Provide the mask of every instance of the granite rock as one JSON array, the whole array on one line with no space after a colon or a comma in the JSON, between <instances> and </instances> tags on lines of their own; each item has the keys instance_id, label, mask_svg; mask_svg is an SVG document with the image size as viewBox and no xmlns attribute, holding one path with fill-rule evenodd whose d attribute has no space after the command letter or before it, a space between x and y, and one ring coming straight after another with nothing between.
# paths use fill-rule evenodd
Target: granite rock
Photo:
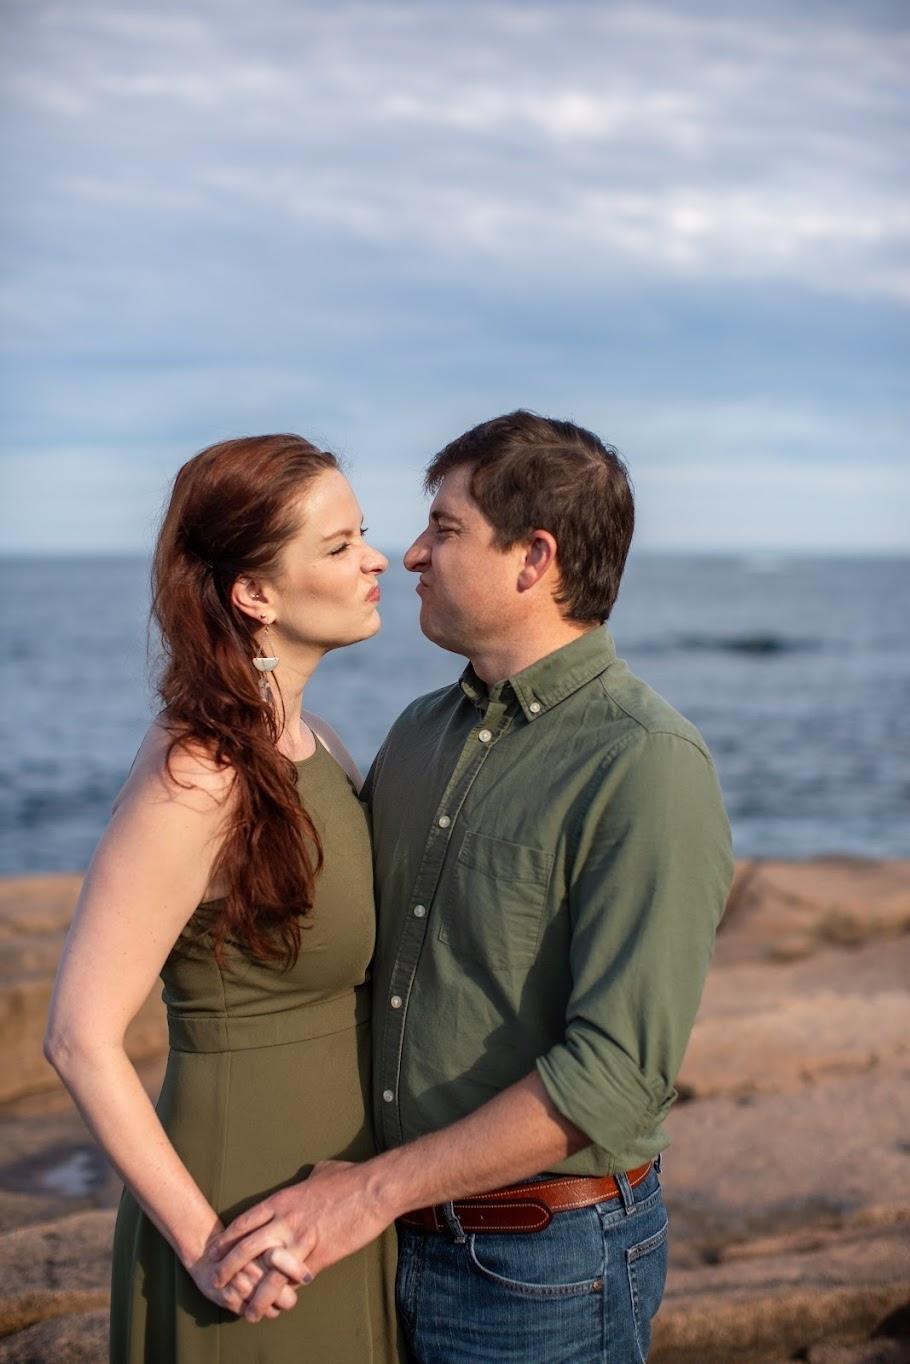
<instances>
[{"instance_id":1,"label":"granite rock","mask_svg":"<svg viewBox=\"0 0 910 1364\"><path fill-rule=\"evenodd\" d=\"M876 860L829 856L798 862L752 861L739 862L722 924L715 955L715 968L746 960L778 962L809 955L821 945L854 946L871 939L898 937L910 930L910 860Z\"/></svg>"},{"instance_id":2,"label":"granite rock","mask_svg":"<svg viewBox=\"0 0 910 1364\"><path fill-rule=\"evenodd\" d=\"M68 1316L106 1307L110 1296L108 1288L110 1252L114 1215L112 1211L102 1210L79 1213L7 1233L0 1238L0 1337L7 1336L48 1318Z\"/></svg>"},{"instance_id":3,"label":"granite rock","mask_svg":"<svg viewBox=\"0 0 910 1364\"><path fill-rule=\"evenodd\" d=\"M104 1364L108 1356L108 1312L105 1308L61 1317L48 1318L10 1336L0 1339L0 1364L69 1364Z\"/></svg>"},{"instance_id":4,"label":"granite rock","mask_svg":"<svg viewBox=\"0 0 910 1364\"><path fill-rule=\"evenodd\" d=\"M743 1095L794 1090L825 1076L866 1070L910 1055L910 934L892 941L875 940L854 949L818 948L811 957L774 966L745 962L711 971L677 1086L686 1098L705 1098L720 1094Z\"/></svg>"},{"instance_id":5,"label":"granite rock","mask_svg":"<svg viewBox=\"0 0 910 1364\"><path fill-rule=\"evenodd\" d=\"M824 858L809 863L741 863L679 1086L683 1100L670 1115L664 1173L671 1228L671 1269L664 1304L656 1322L651 1364L896 1364L910 1355L910 1016L910 863ZM52 975L79 886L79 877L39 877L0 882L0 1099L0 1140L0 1361L101 1361L105 1354L109 1241L119 1185L39 1051ZM151 1094L158 1088L166 1039L161 1003L153 994L128 1044Z\"/></svg>"},{"instance_id":6,"label":"granite rock","mask_svg":"<svg viewBox=\"0 0 910 1364\"><path fill-rule=\"evenodd\" d=\"M42 1089L55 1088L60 1081L44 1058L42 1046L54 978L65 935L81 885L81 876L67 875L13 878L0 882L0 1036L4 1037L0 1054L0 1103ZM163 1053L167 1046L166 1021L159 988L154 989L127 1031L126 1046L131 1057L138 1059Z\"/></svg>"}]
</instances>

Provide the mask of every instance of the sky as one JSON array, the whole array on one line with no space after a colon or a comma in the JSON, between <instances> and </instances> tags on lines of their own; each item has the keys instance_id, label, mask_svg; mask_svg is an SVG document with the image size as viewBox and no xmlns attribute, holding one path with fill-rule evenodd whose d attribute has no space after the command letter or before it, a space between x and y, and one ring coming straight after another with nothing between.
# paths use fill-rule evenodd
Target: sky
<instances>
[{"instance_id":1,"label":"sky","mask_svg":"<svg viewBox=\"0 0 910 1364\"><path fill-rule=\"evenodd\" d=\"M699 551L910 551L907 360L910 305L910 207L906 171L910 11L903 0L672 0L626 4L523 0L425 0L421 3L201 0L191 3L0 0L0 148L2 152L0 319L0 548L11 552L147 550L173 474L195 450L227 436L293 429L344 457L375 543L403 547L424 522L419 470L437 449L474 423L519 406L579 422L619 448L633 472L642 549Z\"/></svg>"}]
</instances>

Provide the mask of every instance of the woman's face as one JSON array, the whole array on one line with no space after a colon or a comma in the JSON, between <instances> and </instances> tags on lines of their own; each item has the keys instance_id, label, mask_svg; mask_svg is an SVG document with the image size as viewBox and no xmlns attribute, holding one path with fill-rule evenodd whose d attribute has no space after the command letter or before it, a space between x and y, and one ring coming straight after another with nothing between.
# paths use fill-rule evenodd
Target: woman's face
<instances>
[{"instance_id":1,"label":"woman's face","mask_svg":"<svg viewBox=\"0 0 910 1364\"><path fill-rule=\"evenodd\" d=\"M332 469L322 472L300 497L301 527L283 549L276 574L268 585L268 596L276 617L272 632L277 647L280 638L294 644L336 648L371 636L380 628L378 576L388 568L388 560L364 541L361 510L349 483L339 471Z\"/></svg>"}]
</instances>

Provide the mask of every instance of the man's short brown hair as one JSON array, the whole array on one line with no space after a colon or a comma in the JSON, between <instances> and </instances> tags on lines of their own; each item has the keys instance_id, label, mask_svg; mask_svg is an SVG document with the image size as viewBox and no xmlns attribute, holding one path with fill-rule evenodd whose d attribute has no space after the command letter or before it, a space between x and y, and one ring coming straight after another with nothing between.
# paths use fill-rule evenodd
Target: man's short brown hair
<instances>
[{"instance_id":1,"label":"man's short brown hair","mask_svg":"<svg viewBox=\"0 0 910 1364\"><path fill-rule=\"evenodd\" d=\"M494 544L506 550L541 528L550 532L556 540L561 589L556 599L569 619L587 622L608 620L616 599L634 527L634 500L628 472L617 452L591 432L572 423L543 417L526 410L518 410L477 425L442 449L428 465L424 487L432 494L450 470L471 464L470 494L494 529Z\"/></svg>"}]
</instances>

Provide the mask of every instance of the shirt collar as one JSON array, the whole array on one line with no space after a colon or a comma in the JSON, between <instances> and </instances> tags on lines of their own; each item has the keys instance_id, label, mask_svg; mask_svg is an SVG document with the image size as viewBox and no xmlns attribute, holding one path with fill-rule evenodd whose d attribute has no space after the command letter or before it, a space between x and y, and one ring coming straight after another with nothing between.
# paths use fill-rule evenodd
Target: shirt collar
<instances>
[{"instance_id":1,"label":"shirt collar","mask_svg":"<svg viewBox=\"0 0 910 1364\"><path fill-rule=\"evenodd\" d=\"M606 670L615 659L617 650L607 629L598 628L585 633L492 688L478 678L470 662L459 680L459 684L465 696L480 708L501 695L506 688L511 688L527 720L534 720Z\"/></svg>"}]
</instances>

